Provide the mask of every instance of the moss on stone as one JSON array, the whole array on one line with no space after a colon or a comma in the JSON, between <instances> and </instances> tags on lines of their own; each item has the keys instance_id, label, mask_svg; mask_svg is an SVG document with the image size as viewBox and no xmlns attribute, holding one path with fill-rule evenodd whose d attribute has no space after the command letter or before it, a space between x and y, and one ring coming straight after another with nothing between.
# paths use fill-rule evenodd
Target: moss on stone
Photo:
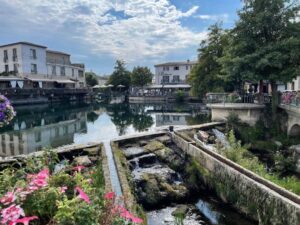
<instances>
[{"instance_id":1,"label":"moss on stone","mask_svg":"<svg viewBox=\"0 0 300 225\"><path fill-rule=\"evenodd\" d=\"M144 149L149 152L154 152L158 150L160 150L166 147L165 146L165 145L158 141L155 140L148 143L148 144L144 146Z\"/></svg>"}]
</instances>

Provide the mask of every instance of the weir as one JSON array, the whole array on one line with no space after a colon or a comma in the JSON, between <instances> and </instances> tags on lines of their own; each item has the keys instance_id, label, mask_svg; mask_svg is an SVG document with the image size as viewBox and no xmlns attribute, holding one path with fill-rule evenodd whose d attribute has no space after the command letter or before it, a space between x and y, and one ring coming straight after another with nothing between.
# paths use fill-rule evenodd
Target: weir
<instances>
[{"instance_id":1,"label":"weir","mask_svg":"<svg viewBox=\"0 0 300 225\"><path fill-rule=\"evenodd\" d=\"M123 193L127 202L125 202L126 206L130 208L137 204L134 192L129 185L130 181L126 174L126 168L123 167L124 163L124 158L120 160L120 154L123 154L119 147L124 145L126 142L144 144L144 141L156 137L169 135L173 143L184 153L191 157L199 163L205 184L208 187L216 193L218 197L252 219L259 221L260 224L272 225L287 224L298 224L300 220L300 200L299 196L286 190L242 167L225 158L217 153L205 148L205 146L197 147L198 143L189 139L185 139L178 133L179 131L195 129L197 130L201 129L208 130L222 123L208 123L187 128L179 129L174 132L165 132L161 134L151 135L139 135L128 138L124 137L113 141L113 152L116 160L118 176L119 175ZM206 202L199 204L201 211L201 205L206 206ZM157 211L158 215L162 211ZM214 212L208 212L214 214Z\"/></svg>"}]
</instances>

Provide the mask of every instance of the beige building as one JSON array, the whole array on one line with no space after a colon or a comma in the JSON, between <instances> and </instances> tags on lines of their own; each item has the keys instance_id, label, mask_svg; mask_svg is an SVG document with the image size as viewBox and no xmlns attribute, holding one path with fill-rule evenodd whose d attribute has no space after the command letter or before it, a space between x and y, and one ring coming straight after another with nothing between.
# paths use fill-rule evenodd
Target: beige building
<instances>
[{"instance_id":1,"label":"beige building","mask_svg":"<svg viewBox=\"0 0 300 225\"><path fill-rule=\"evenodd\" d=\"M0 46L0 76L0 88L25 88L23 89L32 88L77 88L86 87L84 73L85 69L84 64L74 63L71 62L70 55L66 53L56 51L48 50L46 46L39 45L27 42L18 42Z\"/></svg>"}]
</instances>

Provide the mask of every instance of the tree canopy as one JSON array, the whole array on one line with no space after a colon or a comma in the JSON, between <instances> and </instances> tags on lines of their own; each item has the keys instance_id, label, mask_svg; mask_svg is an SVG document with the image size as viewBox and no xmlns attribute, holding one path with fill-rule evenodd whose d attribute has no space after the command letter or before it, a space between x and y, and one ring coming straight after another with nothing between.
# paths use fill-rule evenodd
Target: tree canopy
<instances>
[{"instance_id":1,"label":"tree canopy","mask_svg":"<svg viewBox=\"0 0 300 225\"><path fill-rule=\"evenodd\" d=\"M134 68L131 74L131 84L135 86L144 86L152 82L152 79L153 75L148 67L143 67L137 66L139 67L134 67Z\"/></svg>"},{"instance_id":2,"label":"tree canopy","mask_svg":"<svg viewBox=\"0 0 300 225\"><path fill-rule=\"evenodd\" d=\"M86 84L89 86L94 86L98 84L98 82L97 75L95 73L91 72L86 72L85 74Z\"/></svg>"},{"instance_id":3,"label":"tree canopy","mask_svg":"<svg viewBox=\"0 0 300 225\"><path fill-rule=\"evenodd\" d=\"M218 60L223 56L223 50L227 47L228 43L228 37L227 32L221 29L220 24L213 24L209 29L209 33L207 39L201 42L200 47L198 50L198 63L192 70L188 78L188 82L192 85L192 94L196 96L203 97L207 92L218 91L222 91L230 89L230 86L224 83L221 74L221 70L222 66Z\"/></svg>"},{"instance_id":4,"label":"tree canopy","mask_svg":"<svg viewBox=\"0 0 300 225\"><path fill-rule=\"evenodd\" d=\"M108 82L109 84L114 85L115 89L118 85L122 85L125 86L126 89L128 89L131 83L130 72L126 69L125 64L125 62L120 60L117 60L115 65L114 70L110 77Z\"/></svg>"},{"instance_id":5,"label":"tree canopy","mask_svg":"<svg viewBox=\"0 0 300 225\"><path fill-rule=\"evenodd\" d=\"M227 79L233 81L241 81L248 80L253 81L268 80L272 85L272 92L276 93L276 82L280 81L285 83L290 81L300 74L300 24L296 20L296 15L299 11L299 5L289 0L245 0L243 9L238 13L240 18L237 22L235 27L230 33L231 40L225 52L224 56L220 61L223 67L222 71L226 74Z\"/></svg>"}]
</instances>

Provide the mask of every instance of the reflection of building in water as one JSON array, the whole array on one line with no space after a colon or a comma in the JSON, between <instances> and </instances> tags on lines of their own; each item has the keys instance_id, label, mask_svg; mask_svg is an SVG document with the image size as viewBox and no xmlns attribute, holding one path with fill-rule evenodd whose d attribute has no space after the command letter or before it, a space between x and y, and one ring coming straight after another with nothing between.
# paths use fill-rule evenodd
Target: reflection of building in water
<instances>
[{"instance_id":1,"label":"reflection of building in water","mask_svg":"<svg viewBox=\"0 0 300 225\"><path fill-rule=\"evenodd\" d=\"M45 147L56 147L64 145L73 143L74 133L87 133L87 120L85 111L80 113L76 113L76 118L55 123L46 125L42 125L44 118L41 122L41 126L31 128L27 128L24 121L20 123L20 125L16 123L14 126L14 131L7 132L0 135L0 155L6 155L6 156L22 154L27 154L41 149Z\"/></svg>"},{"instance_id":2,"label":"reflection of building in water","mask_svg":"<svg viewBox=\"0 0 300 225\"><path fill-rule=\"evenodd\" d=\"M156 120L156 125L157 127L167 125L187 125L186 117L192 115L188 113L154 113Z\"/></svg>"}]
</instances>

